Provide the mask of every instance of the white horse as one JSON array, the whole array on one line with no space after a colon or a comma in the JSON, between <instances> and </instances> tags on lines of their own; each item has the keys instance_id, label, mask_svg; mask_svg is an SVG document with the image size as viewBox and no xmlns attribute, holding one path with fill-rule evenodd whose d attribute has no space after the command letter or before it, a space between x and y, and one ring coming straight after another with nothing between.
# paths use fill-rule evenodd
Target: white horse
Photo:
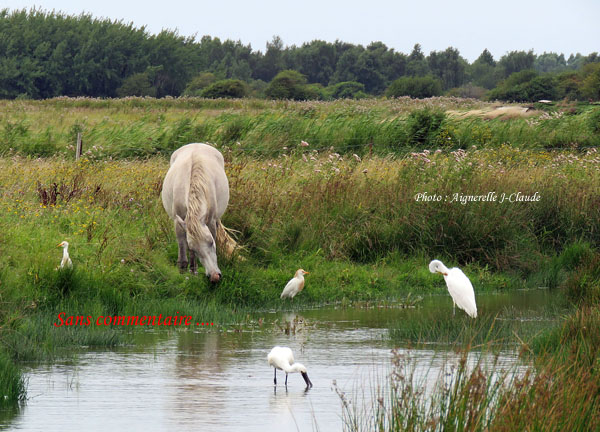
<instances>
[{"instance_id":1,"label":"white horse","mask_svg":"<svg viewBox=\"0 0 600 432\"><path fill-rule=\"evenodd\" d=\"M178 257L178 265L183 272L188 268L187 252L188 248L190 252L190 271L197 274L196 257L198 257L205 269L206 275L212 282L220 282L221 272L217 264L216 241L220 242L226 253L230 255L237 244L226 232L220 220L227 207L229 199L229 184L224 168L224 159L220 152L210 145L194 143L181 147L172 154L170 161L170 167L164 179L162 191L162 202L166 211L174 223L179 248Z\"/></svg>"}]
</instances>

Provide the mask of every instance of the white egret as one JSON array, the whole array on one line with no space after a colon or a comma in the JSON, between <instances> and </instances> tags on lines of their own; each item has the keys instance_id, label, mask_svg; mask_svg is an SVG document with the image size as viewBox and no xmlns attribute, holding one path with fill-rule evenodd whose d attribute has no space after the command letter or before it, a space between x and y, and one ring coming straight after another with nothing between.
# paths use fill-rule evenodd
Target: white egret
<instances>
[{"instance_id":1,"label":"white egret","mask_svg":"<svg viewBox=\"0 0 600 432\"><path fill-rule=\"evenodd\" d=\"M60 268L72 268L72 262L69 256L68 249L69 243L66 241L64 241L57 245L57 247L62 247L63 249L63 256L60 264Z\"/></svg>"},{"instance_id":2,"label":"white egret","mask_svg":"<svg viewBox=\"0 0 600 432\"><path fill-rule=\"evenodd\" d=\"M296 363L291 349L286 347L275 346L269 353L267 358L269 366L274 366L274 385L277 385L276 370L278 369L283 370L286 374L285 386L287 387L287 383L288 373L300 372L308 388L312 387L313 385L308 376L306 367L300 363Z\"/></svg>"},{"instance_id":3,"label":"white egret","mask_svg":"<svg viewBox=\"0 0 600 432\"><path fill-rule=\"evenodd\" d=\"M433 273L439 273L443 275L447 285L448 290L453 300L455 313L456 304L467 313L470 317L475 318L477 317L477 310L473 286L467 276L458 268L448 269L440 260L433 260L429 265L429 270Z\"/></svg>"},{"instance_id":4,"label":"white egret","mask_svg":"<svg viewBox=\"0 0 600 432\"><path fill-rule=\"evenodd\" d=\"M298 269L295 274L294 278L291 279L286 285L282 292L280 297L281 299L285 298L289 298L293 299L294 296L304 288L304 274L310 274L302 269Z\"/></svg>"}]
</instances>

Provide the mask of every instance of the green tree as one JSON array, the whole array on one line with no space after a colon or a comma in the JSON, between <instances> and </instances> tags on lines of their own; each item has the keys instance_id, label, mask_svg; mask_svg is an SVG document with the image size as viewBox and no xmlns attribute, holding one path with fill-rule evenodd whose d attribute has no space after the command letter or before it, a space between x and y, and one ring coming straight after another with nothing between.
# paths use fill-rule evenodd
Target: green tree
<instances>
[{"instance_id":1,"label":"green tree","mask_svg":"<svg viewBox=\"0 0 600 432\"><path fill-rule=\"evenodd\" d=\"M551 52L549 53L544 52L543 54L539 55L535 58L534 65L535 70L541 73L556 73L565 71L567 68L567 62L563 54L559 54Z\"/></svg>"},{"instance_id":2,"label":"green tree","mask_svg":"<svg viewBox=\"0 0 600 432\"><path fill-rule=\"evenodd\" d=\"M317 83L324 85L328 84L335 71L336 63L336 50L334 45L321 40L315 40L311 42L303 44L301 48L292 47L289 51L287 58L287 66L297 70L307 77L308 82Z\"/></svg>"},{"instance_id":3,"label":"green tree","mask_svg":"<svg viewBox=\"0 0 600 432\"><path fill-rule=\"evenodd\" d=\"M498 66L502 71L504 77L508 77L514 73L526 70L533 69L535 57L533 50L527 52L523 51L512 51L502 57L498 63Z\"/></svg>"},{"instance_id":4,"label":"green tree","mask_svg":"<svg viewBox=\"0 0 600 432\"><path fill-rule=\"evenodd\" d=\"M429 69L427 61L422 51L420 44L415 44L413 49L411 53L407 59L406 71L407 75L414 76L424 76L429 73Z\"/></svg>"},{"instance_id":5,"label":"green tree","mask_svg":"<svg viewBox=\"0 0 600 432\"><path fill-rule=\"evenodd\" d=\"M497 84L500 78L498 71L497 64L492 55L486 48L468 69L471 80L475 85L488 89L494 88Z\"/></svg>"},{"instance_id":6,"label":"green tree","mask_svg":"<svg viewBox=\"0 0 600 432\"><path fill-rule=\"evenodd\" d=\"M283 57L283 42L279 36L274 36L271 42L267 44L267 49L265 54L258 57L256 67L253 74L253 78L259 79L265 81L270 81L281 71L286 68Z\"/></svg>"},{"instance_id":7,"label":"green tree","mask_svg":"<svg viewBox=\"0 0 600 432\"><path fill-rule=\"evenodd\" d=\"M147 73L136 73L127 78L117 90L117 94L119 97L134 96L147 96L156 97L157 92L150 79Z\"/></svg>"},{"instance_id":8,"label":"green tree","mask_svg":"<svg viewBox=\"0 0 600 432\"><path fill-rule=\"evenodd\" d=\"M466 60L460 56L459 51L454 48L450 47L442 52L432 51L427 59L429 68L433 75L440 79L444 90L461 86L465 81L465 69L468 64Z\"/></svg>"}]
</instances>

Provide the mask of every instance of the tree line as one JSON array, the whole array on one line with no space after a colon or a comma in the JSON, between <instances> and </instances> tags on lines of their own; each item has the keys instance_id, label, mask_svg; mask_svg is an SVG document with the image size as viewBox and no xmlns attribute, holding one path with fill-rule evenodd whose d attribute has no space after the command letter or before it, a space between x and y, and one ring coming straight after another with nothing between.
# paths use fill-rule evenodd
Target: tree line
<instances>
[{"instance_id":1,"label":"tree line","mask_svg":"<svg viewBox=\"0 0 600 432\"><path fill-rule=\"evenodd\" d=\"M589 55L546 53L537 55L532 51L511 51L496 61L487 49L471 64L456 49L451 47L425 55L418 43L408 55L395 51L379 41L365 46L336 41L332 43L318 40L286 47L279 36L267 43L265 52L256 51L241 42L204 36L200 39L180 36L176 31L167 30L154 34L121 21L95 18L88 14L72 16L35 9L11 11L0 10L0 98L47 98L59 96L87 96L96 97L149 96L260 97L302 99L360 98L374 95L426 97L447 94L456 96L516 100L556 99L560 98L600 100L600 57L596 52Z\"/></svg>"}]
</instances>

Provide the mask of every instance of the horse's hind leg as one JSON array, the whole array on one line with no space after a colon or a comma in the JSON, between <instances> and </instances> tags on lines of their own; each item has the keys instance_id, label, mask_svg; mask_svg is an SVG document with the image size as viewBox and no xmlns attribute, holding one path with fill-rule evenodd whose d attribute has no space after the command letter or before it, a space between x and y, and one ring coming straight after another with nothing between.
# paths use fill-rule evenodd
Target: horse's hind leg
<instances>
[{"instance_id":1,"label":"horse's hind leg","mask_svg":"<svg viewBox=\"0 0 600 432\"><path fill-rule=\"evenodd\" d=\"M178 266L181 272L186 271L188 266L187 253L187 238L185 228L175 221L175 228L176 236L178 244Z\"/></svg>"}]
</instances>

